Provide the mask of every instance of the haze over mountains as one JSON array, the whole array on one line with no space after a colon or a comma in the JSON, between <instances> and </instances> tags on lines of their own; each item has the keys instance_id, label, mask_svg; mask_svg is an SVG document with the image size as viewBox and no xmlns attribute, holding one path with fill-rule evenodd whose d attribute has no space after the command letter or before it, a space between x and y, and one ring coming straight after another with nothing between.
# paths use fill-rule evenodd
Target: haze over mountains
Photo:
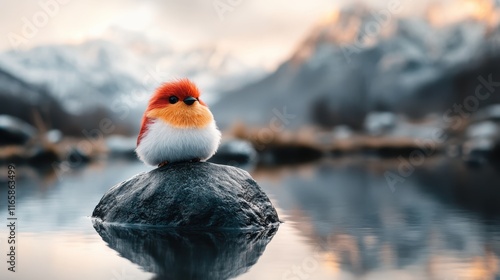
<instances>
[{"instance_id":1,"label":"haze over mountains","mask_svg":"<svg viewBox=\"0 0 500 280\"><path fill-rule=\"evenodd\" d=\"M42 108L44 103L50 102L60 107L59 114L64 118L83 118L82 123L92 115L97 115L97 119L108 116L118 124L131 127L127 130L131 133L139 126L140 116L152 91L162 82L176 78L187 77L193 80L204 90L204 100L210 104L217 99L219 93L253 80L261 76L265 70L245 66L230 54L222 52L212 46L202 46L195 49L180 52L157 42L149 41L143 36L121 30L113 30L111 35L104 39L95 39L74 45L46 45L23 51L8 51L0 54L0 76L4 78L0 85L0 98L9 96L10 103L16 103L17 112L9 112L31 123L33 111L38 103ZM48 123L55 126L53 117L43 115ZM22 84L29 88L20 89L16 84ZM68 128L56 125L56 128L67 130ZM67 132L78 134L78 130L71 130ZM21 105L27 102L34 106Z\"/></svg>"},{"instance_id":2,"label":"haze over mountains","mask_svg":"<svg viewBox=\"0 0 500 280\"><path fill-rule=\"evenodd\" d=\"M96 127L96 122L105 117L112 118L121 128L120 133L134 134L139 126L139 120L151 91L161 82L180 77L188 77L195 81L203 91L203 98L209 103L220 126L225 129L238 120L250 125L266 126L279 110L296 116L286 127L292 129L307 125L330 127L339 124L348 124L355 128L360 126L369 111L390 111L404 114L417 119L432 113L442 113L474 92L479 76L488 81L500 81L500 36L498 4L484 0L480 1L462 0L463 7L432 5L424 17L407 17L387 10L373 10L360 4L352 5L332 12L317 24L297 47L291 56L272 73L267 73L264 69L246 66L235 57L212 46L204 46L182 51L147 38L141 34L117 29L111 30L105 39L94 39L71 45L46 45L23 51L8 51L0 54L0 107L3 113L12 114L33 123L33 111L39 111L50 126L79 136L82 127ZM499 95L492 95L479 106L500 101Z\"/></svg>"},{"instance_id":3,"label":"haze over mountains","mask_svg":"<svg viewBox=\"0 0 500 280\"><path fill-rule=\"evenodd\" d=\"M235 120L256 126L268 125L275 113L273 109L282 110L285 106L287 113L298 116L286 126L291 129L310 124L328 127L338 124L346 124L356 127L360 126L368 111L390 111L409 115L414 118L421 118L430 113L442 113L467 96L473 94L480 75L485 79L500 81L500 36L498 8L489 1L478 1L483 7L458 15L446 17L445 6L431 6L424 18L397 17L387 11L374 11L359 5L332 12L330 17L320 22L297 48L293 55L273 73L263 79L237 90L228 92L222 101L213 108L216 118L221 126L227 127ZM482 106L500 100L496 95L480 104Z\"/></svg>"}]
</instances>

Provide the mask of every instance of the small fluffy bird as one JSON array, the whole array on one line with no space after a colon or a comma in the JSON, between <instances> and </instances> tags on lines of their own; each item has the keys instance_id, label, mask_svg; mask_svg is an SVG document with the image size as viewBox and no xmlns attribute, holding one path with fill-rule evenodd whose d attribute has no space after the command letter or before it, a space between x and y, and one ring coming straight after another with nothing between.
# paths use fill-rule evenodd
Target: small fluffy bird
<instances>
[{"instance_id":1,"label":"small fluffy bird","mask_svg":"<svg viewBox=\"0 0 500 280\"><path fill-rule=\"evenodd\" d=\"M149 165L161 167L169 163L188 161L205 161L214 155L220 143L221 134L217 127L213 116L206 104L200 100L200 93L196 85L187 79L182 79L164 84L157 89L151 98L142 119L141 129L137 141L136 152L140 160Z\"/></svg>"}]
</instances>

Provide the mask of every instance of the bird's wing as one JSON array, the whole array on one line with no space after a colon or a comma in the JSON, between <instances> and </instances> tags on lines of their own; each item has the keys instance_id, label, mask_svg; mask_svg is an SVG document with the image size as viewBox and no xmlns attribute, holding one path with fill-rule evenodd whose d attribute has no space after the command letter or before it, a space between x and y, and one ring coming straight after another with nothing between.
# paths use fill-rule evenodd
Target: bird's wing
<instances>
[{"instance_id":1,"label":"bird's wing","mask_svg":"<svg viewBox=\"0 0 500 280\"><path fill-rule=\"evenodd\" d=\"M137 139L137 145L138 147L142 138L146 132L148 127L150 123L151 124L153 120L145 115L144 115L142 119L141 127L138 138Z\"/></svg>"}]
</instances>

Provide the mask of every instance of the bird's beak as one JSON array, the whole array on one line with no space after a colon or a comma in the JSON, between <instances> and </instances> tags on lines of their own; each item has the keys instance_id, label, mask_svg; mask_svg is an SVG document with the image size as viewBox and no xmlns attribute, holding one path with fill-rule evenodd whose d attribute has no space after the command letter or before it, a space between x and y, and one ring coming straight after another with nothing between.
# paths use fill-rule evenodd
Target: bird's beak
<instances>
[{"instance_id":1,"label":"bird's beak","mask_svg":"<svg viewBox=\"0 0 500 280\"><path fill-rule=\"evenodd\" d=\"M196 100L197 102L197 99L193 97L188 97L184 99L183 102L188 105L192 105Z\"/></svg>"}]
</instances>

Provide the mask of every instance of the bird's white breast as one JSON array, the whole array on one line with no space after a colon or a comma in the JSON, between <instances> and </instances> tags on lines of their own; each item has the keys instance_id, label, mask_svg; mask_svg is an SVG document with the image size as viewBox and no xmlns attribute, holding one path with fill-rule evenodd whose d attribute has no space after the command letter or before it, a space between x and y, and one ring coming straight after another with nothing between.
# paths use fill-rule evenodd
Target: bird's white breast
<instances>
[{"instance_id":1,"label":"bird's white breast","mask_svg":"<svg viewBox=\"0 0 500 280\"><path fill-rule=\"evenodd\" d=\"M215 154L220 142L221 134L213 120L207 127L199 128L177 128L172 126L161 120L157 119L152 122L143 136L136 150L139 159L149 165L156 166L164 161L173 162L187 161L195 159L206 160Z\"/></svg>"}]
</instances>

